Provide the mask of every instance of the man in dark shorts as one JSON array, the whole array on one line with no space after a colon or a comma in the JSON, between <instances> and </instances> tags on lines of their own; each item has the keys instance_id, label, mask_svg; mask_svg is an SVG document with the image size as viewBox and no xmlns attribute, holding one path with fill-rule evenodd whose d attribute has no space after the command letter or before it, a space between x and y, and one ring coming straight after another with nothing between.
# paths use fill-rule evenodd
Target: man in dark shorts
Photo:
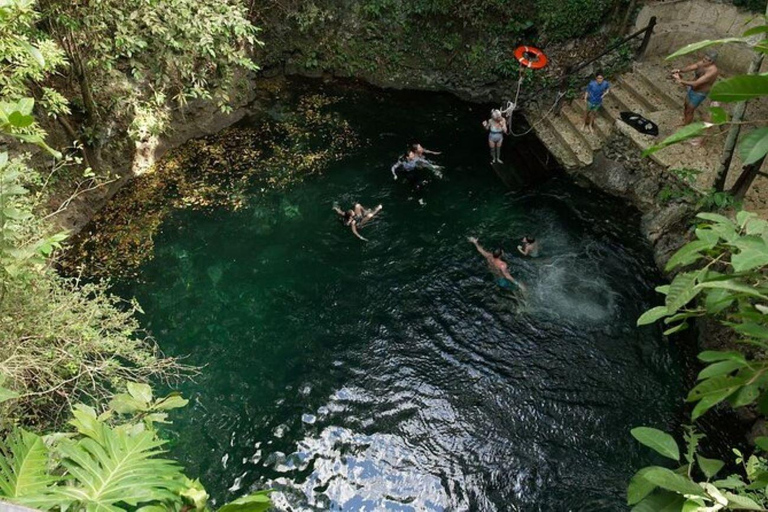
<instances>
[{"instance_id":1,"label":"man in dark shorts","mask_svg":"<svg viewBox=\"0 0 768 512\"><path fill-rule=\"evenodd\" d=\"M593 131L594 126L594 122L597 112L602 106L604 96L608 94L610 90L610 83L604 79L603 71L596 71L594 80L590 81L586 89L584 99L586 103L586 111L584 121L584 130Z\"/></svg>"},{"instance_id":2,"label":"man in dark shorts","mask_svg":"<svg viewBox=\"0 0 768 512\"><path fill-rule=\"evenodd\" d=\"M521 291L526 292L524 284L514 279L509 272L506 262L502 259L503 251L499 249L494 250L493 253L486 251L479 243L477 237L468 237L468 241L474 245L479 253L486 259L490 269L495 276L497 284L503 288L512 288L515 286L519 287Z\"/></svg>"},{"instance_id":3,"label":"man in dark shorts","mask_svg":"<svg viewBox=\"0 0 768 512\"><path fill-rule=\"evenodd\" d=\"M719 71L715 63L717 56L717 52L713 50L707 50L703 59L695 63L680 69L672 70L673 77L677 83L687 88L687 93L684 106L684 114L683 125L688 125L693 121L695 109L702 104L718 77ZM683 80L680 73L690 72L694 72L694 80Z\"/></svg>"}]
</instances>

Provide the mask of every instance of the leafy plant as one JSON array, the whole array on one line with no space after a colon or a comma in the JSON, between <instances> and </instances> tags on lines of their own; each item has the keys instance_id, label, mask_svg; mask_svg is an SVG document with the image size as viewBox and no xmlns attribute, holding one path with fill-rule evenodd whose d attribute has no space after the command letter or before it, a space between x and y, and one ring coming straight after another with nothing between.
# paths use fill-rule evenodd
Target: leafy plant
<instances>
[{"instance_id":1,"label":"leafy plant","mask_svg":"<svg viewBox=\"0 0 768 512\"><path fill-rule=\"evenodd\" d=\"M763 351L768 349L768 281L762 269L768 264L768 223L753 214L740 211L735 222L721 215L712 213L700 213L697 217L704 221L695 230L695 239L682 247L669 260L666 267L668 271L697 264L702 267L678 273L669 285L657 288L665 297L665 303L646 312L638 320L638 325L646 325L662 319L667 326L666 335L688 328L690 319L706 315L718 319L741 336L741 341ZM698 375L699 383L688 395L688 401L696 403L692 416L694 420L725 399L737 408L759 401L763 410L768 413L768 360L749 361L740 352L725 352L705 351L698 358L708 364Z\"/></svg>"},{"instance_id":2,"label":"leafy plant","mask_svg":"<svg viewBox=\"0 0 768 512\"><path fill-rule=\"evenodd\" d=\"M138 507L177 511L194 509L199 511L208 510L207 494L199 481L192 481L184 475L179 465L163 457L165 441L159 438L154 422L166 420L146 414L148 410L168 410L184 406L187 401L175 394L153 401L151 388L145 384L129 383L127 394L116 396L111 405L119 405L120 412L111 408L98 415L94 408L80 404L74 407L70 425L75 428L75 433L54 433L44 437L15 428L0 448L0 498L44 510L86 510L118 512ZM259 491L222 506L219 510L226 512L263 512L270 507L269 491ZM126 422L114 422L115 414L130 416Z\"/></svg>"},{"instance_id":3,"label":"leafy plant","mask_svg":"<svg viewBox=\"0 0 768 512\"><path fill-rule=\"evenodd\" d=\"M640 443L680 465L674 470L659 466L651 466L640 469L631 479L627 492L628 505L634 505L633 512L681 511L688 512L716 512L722 510L764 510L768 502L766 487L768 483L768 465L763 457L752 455L745 461L739 450L734 450L736 464L742 465L747 479L738 474L732 474L723 479L713 480L727 464L723 460L706 458L699 453L699 443L703 437L690 427L685 432L686 449L682 460L677 442L668 433L649 427L637 427L630 432ZM759 445L768 446L768 438L759 438Z\"/></svg>"}]
</instances>

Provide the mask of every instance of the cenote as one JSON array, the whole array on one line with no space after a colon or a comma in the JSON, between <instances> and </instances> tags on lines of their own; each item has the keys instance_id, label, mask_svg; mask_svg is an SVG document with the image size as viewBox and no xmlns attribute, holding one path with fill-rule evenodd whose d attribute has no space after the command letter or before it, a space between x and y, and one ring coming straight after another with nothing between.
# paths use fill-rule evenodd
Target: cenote
<instances>
[{"instance_id":1,"label":"cenote","mask_svg":"<svg viewBox=\"0 0 768 512\"><path fill-rule=\"evenodd\" d=\"M240 208L176 209L164 218L154 238L154 257L140 266L137 276L120 281L115 288L124 297L136 297L147 313L140 319L164 352L201 367L200 376L179 386L191 404L174 416L171 450L221 503L256 488L273 487L276 506L284 510L434 510L623 511L627 481L636 469L651 462L649 451L633 441L628 431L639 424L671 429L680 422L683 385L676 354L655 328L636 329L635 319L653 303L659 277L638 226L639 216L622 202L576 184L560 172L546 177L530 155L542 152L532 135L505 140L503 181L491 167L481 122L490 109L438 94L374 91L344 84L294 82L295 93L271 110L276 119L297 107L296 97L317 93L342 99L327 107L347 121L361 143L355 149L299 183L275 191L254 184L242 198ZM442 178L431 176L426 190L417 194L391 176L389 167L410 141L443 152L433 159L445 166ZM487 248L504 247L511 273L529 286L527 298L497 287L482 258L466 240L474 234ZM371 241L362 243L338 222L331 205L351 206L356 200L367 206L383 205L383 212L361 232ZM520 258L514 246L528 233L542 241L541 258Z\"/></svg>"}]
</instances>

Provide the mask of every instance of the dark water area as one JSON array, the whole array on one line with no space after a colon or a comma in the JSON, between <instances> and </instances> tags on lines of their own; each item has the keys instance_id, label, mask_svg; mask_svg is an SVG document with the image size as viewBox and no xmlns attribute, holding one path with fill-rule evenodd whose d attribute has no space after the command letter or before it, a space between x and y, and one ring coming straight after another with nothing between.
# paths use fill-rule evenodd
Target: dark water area
<instances>
[{"instance_id":1,"label":"dark water area","mask_svg":"<svg viewBox=\"0 0 768 512\"><path fill-rule=\"evenodd\" d=\"M623 203L558 176L546 178L535 165L538 144L532 137L506 139L502 172L523 184L510 192L491 166L481 125L489 110L442 95L372 91L337 85L307 85L346 100L335 107L369 143L325 172L281 193L254 192L241 211L177 211L166 220L155 242L155 258L143 266L138 279L118 285L120 294L137 297L147 314L140 319L167 355L188 355L186 363L204 366L199 378L180 387L191 404L174 418L173 454L201 479L219 503L267 486L277 489L274 502L283 510L398 510L624 511L626 483L635 470L656 460L628 435L633 426L648 425L673 431L680 422L684 388L677 355L655 328L636 329L635 319L654 303L659 276L638 227L638 215ZM433 158L445 167L440 178L425 171L429 184L420 194L393 178L388 168L407 143L415 140L444 153ZM504 247L511 274L529 286L526 297L497 286L483 259L466 239L474 234L486 248ZM382 203L383 212L360 232L371 241L362 243L340 224L331 208L334 201L347 208L357 201L369 207ZM530 233L542 243L542 257L528 260L516 254L517 240Z\"/></svg>"}]
</instances>

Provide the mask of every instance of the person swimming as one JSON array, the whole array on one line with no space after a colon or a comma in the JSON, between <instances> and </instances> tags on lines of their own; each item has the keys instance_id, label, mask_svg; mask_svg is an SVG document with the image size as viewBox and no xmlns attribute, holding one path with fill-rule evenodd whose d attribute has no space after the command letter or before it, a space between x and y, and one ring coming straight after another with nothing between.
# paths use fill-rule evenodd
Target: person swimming
<instances>
[{"instance_id":1,"label":"person swimming","mask_svg":"<svg viewBox=\"0 0 768 512\"><path fill-rule=\"evenodd\" d=\"M526 288L524 284L514 279L509 272L506 262L502 258L504 252L500 249L495 249L492 253L485 250L479 243L477 237L468 237L468 241L474 245L478 251L486 260L491 270L496 277L497 284L503 288L511 288L515 286L519 287L521 291L525 292Z\"/></svg>"},{"instance_id":2,"label":"person swimming","mask_svg":"<svg viewBox=\"0 0 768 512\"><path fill-rule=\"evenodd\" d=\"M352 209L345 211L341 210L337 205L333 205L332 208L339 216L344 226L349 226L354 235L360 239L367 242L368 240L360 235L358 231L383 209L383 206L380 204L375 208L371 210L364 208L360 203L356 203Z\"/></svg>"},{"instance_id":3,"label":"person swimming","mask_svg":"<svg viewBox=\"0 0 768 512\"><path fill-rule=\"evenodd\" d=\"M420 145L416 144L408 148L408 149L391 168L391 171L395 180L402 177L412 185L416 190L420 190L427 182L421 179L418 172L419 169L426 168L438 173L441 167L434 164L421 156L417 146L423 150Z\"/></svg>"},{"instance_id":4,"label":"person swimming","mask_svg":"<svg viewBox=\"0 0 768 512\"><path fill-rule=\"evenodd\" d=\"M522 240L522 244L517 246L517 250L524 256L529 256L535 258L539 256L539 243L533 237L529 236L524 236Z\"/></svg>"}]
</instances>

